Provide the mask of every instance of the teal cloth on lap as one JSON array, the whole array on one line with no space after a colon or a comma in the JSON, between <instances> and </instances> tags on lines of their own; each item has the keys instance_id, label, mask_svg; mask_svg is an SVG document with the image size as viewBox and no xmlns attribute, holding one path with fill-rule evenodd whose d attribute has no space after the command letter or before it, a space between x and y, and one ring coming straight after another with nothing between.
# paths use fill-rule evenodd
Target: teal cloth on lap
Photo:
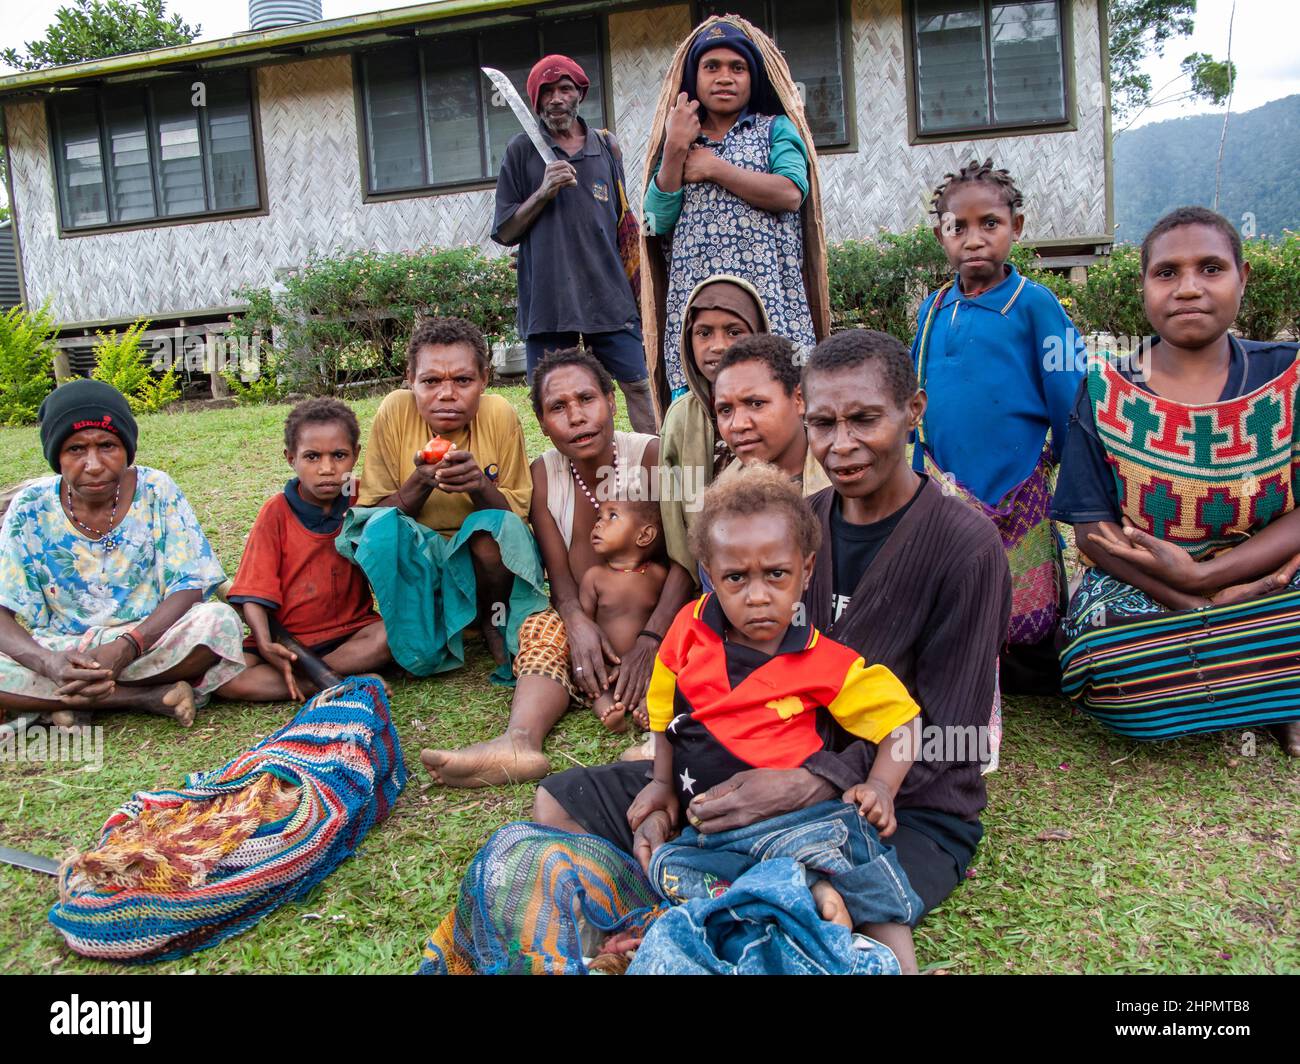
<instances>
[{"instance_id":1,"label":"teal cloth on lap","mask_svg":"<svg viewBox=\"0 0 1300 1064\"><path fill-rule=\"evenodd\" d=\"M455 669L464 664L463 631L475 622L478 613L475 575L469 541L474 532L485 532L497 542L504 566L514 575L503 624L496 625L504 634L508 661L493 672L491 682L513 686L512 659L518 649L518 632L523 620L549 606L540 555L534 539L524 522L510 510L474 511L450 541L393 507L353 507L346 516L336 542L339 553L361 567L372 585L387 632L389 646L395 661L413 675L426 676Z\"/></svg>"}]
</instances>

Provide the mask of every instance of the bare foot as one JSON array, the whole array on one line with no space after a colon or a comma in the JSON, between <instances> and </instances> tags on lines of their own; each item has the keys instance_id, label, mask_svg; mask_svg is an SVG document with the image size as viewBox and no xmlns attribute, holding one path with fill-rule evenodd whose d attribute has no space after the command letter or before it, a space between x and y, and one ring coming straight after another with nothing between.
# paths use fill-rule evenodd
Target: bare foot
<instances>
[{"instance_id":1,"label":"bare foot","mask_svg":"<svg viewBox=\"0 0 1300 1064\"><path fill-rule=\"evenodd\" d=\"M655 755L654 736L650 735L644 741L633 746L624 751L620 756L621 761L653 760Z\"/></svg>"},{"instance_id":2,"label":"bare foot","mask_svg":"<svg viewBox=\"0 0 1300 1064\"><path fill-rule=\"evenodd\" d=\"M483 623L480 630L488 650L497 665L503 665L506 660L506 648L503 636L496 626L490 623Z\"/></svg>"},{"instance_id":3,"label":"bare foot","mask_svg":"<svg viewBox=\"0 0 1300 1064\"><path fill-rule=\"evenodd\" d=\"M196 711L194 690L188 682L179 681L167 689L157 688L150 691L140 706L150 713L175 719L182 727L189 728L193 723Z\"/></svg>"},{"instance_id":4,"label":"bare foot","mask_svg":"<svg viewBox=\"0 0 1300 1064\"><path fill-rule=\"evenodd\" d=\"M539 779L550 772L549 760L543 753L508 735L457 750L421 750L421 761L435 781L446 786L467 788L501 785Z\"/></svg>"},{"instance_id":5,"label":"bare foot","mask_svg":"<svg viewBox=\"0 0 1300 1064\"><path fill-rule=\"evenodd\" d=\"M1294 721L1270 726L1270 731L1288 756L1295 757L1300 757L1300 721Z\"/></svg>"},{"instance_id":6,"label":"bare foot","mask_svg":"<svg viewBox=\"0 0 1300 1064\"><path fill-rule=\"evenodd\" d=\"M598 718L608 731L618 734L627 731L628 727L625 710L615 708L612 695L606 692L596 698L592 707Z\"/></svg>"},{"instance_id":7,"label":"bare foot","mask_svg":"<svg viewBox=\"0 0 1300 1064\"><path fill-rule=\"evenodd\" d=\"M360 674L360 678L372 680L380 684L383 688L387 696L391 698L392 694L392 689L385 679L379 673L367 673Z\"/></svg>"},{"instance_id":8,"label":"bare foot","mask_svg":"<svg viewBox=\"0 0 1300 1064\"><path fill-rule=\"evenodd\" d=\"M821 918L828 922L838 924L852 931L851 918L842 897L831 885L828 880L821 879L812 884L811 890Z\"/></svg>"},{"instance_id":9,"label":"bare foot","mask_svg":"<svg viewBox=\"0 0 1300 1064\"><path fill-rule=\"evenodd\" d=\"M53 711L50 715L50 720L52 725L61 729L74 729L91 725L93 721L93 713L88 710L65 710Z\"/></svg>"}]
</instances>

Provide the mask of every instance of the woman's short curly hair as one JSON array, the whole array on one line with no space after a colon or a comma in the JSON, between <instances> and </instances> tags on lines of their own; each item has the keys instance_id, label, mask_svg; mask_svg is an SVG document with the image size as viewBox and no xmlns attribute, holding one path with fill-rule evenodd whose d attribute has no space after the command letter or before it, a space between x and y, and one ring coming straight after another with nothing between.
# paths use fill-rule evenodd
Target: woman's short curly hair
<instances>
[{"instance_id":1,"label":"woman's short curly hair","mask_svg":"<svg viewBox=\"0 0 1300 1064\"><path fill-rule=\"evenodd\" d=\"M421 319L416 325L407 347L407 374L413 375L417 365L417 358L421 349L427 346L444 346L462 343L473 351L479 373L485 376L489 375L491 363L488 346L482 332L470 321L459 318L430 317Z\"/></svg>"},{"instance_id":2,"label":"woman's short curly hair","mask_svg":"<svg viewBox=\"0 0 1300 1064\"><path fill-rule=\"evenodd\" d=\"M716 522L727 517L748 516L770 512L779 512L787 517L794 540L805 557L815 552L821 545L820 524L799 489L789 477L775 466L763 462L730 468L705 491L701 510L689 530L689 546L693 555L707 565L710 560L712 543L709 531Z\"/></svg>"}]
</instances>

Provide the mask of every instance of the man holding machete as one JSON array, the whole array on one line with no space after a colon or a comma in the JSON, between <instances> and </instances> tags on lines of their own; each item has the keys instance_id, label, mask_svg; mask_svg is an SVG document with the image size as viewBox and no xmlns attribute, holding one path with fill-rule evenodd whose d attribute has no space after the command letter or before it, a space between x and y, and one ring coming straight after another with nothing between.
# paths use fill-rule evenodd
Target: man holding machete
<instances>
[{"instance_id":1,"label":"man holding machete","mask_svg":"<svg viewBox=\"0 0 1300 1064\"><path fill-rule=\"evenodd\" d=\"M633 430L652 434L657 430L636 300L627 280L617 241L620 212L618 189L623 177L620 148L611 133L590 129L577 112L590 84L580 64L565 56L548 54L533 67L526 82L534 116L540 116L540 125L511 139L497 181L493 240L507 246L518 245L518 332L525 341L529 379L545 352L577 346L579 337L621 386ZM504 96L515 91L507 84L497 86Z\"/></svg>"}]
</instances>

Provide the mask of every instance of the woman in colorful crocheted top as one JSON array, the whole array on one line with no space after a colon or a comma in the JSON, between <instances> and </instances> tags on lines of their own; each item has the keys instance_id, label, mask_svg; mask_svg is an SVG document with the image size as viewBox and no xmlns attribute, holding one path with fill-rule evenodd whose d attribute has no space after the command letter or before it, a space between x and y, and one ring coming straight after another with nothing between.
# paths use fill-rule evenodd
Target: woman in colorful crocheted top
<instances>
[{"instance_id":1,"label":"woman in colorful crocheted top","mask_svg":"<svg viewBox=\"0 0 1300 1064\"><path fill-rule=\"evenodd\" d=\"M39 412L42 448L55 474L26 486L13 498L0 529L0 712L43 712L59 725L81 724L100 710L134 709L171 717L187 727L209 694L243 670L242 623L232 607L208 599L226 578L185 496L166 473L134 464L138 429L124 396L109 384L80 379L55 389Z\"/></svg>"},{"instance_id":2,"label":"woman in colorful crocheted top","mask_svg":"<svg viewBox=\"0 0 1300 1064\"><path fill-rule=\"evenodd\" d=\"M1243 341L1230 334L1249 275L1239 236L1229 221L1202 208L1180 208L1160 220L1142 243L1143 294L1148 318L1158 335L1134 365L1094 358L1072 416L1052 516L1074 526L1077 544L1091 562L1069 607L1062 658L1065 692L1104 726L1133 738L1158 739L1200 732L1270 726L1288 754L1300 756L1300 513L1294 508L1300 436L1295 413L1300 374L1296 344Z\"/></svg>"}]
</instances>

